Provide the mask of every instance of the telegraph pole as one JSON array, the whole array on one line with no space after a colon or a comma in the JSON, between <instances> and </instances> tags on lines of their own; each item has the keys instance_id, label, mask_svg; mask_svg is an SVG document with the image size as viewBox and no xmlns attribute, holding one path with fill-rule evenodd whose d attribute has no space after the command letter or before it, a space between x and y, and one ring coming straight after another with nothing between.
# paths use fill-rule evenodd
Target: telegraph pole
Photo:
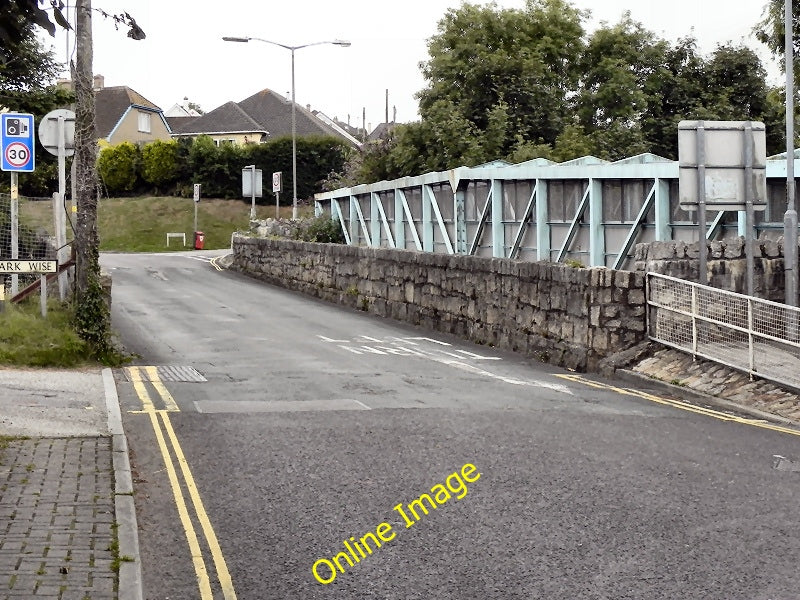
<instances>
[{"instance_id":1,"label":"telegraph pole","mask_svg":"<svg viewBox=\"0 0 800 600\"><path fill-rule=\"evenodd\" d=\"M786 83L786 149L787 183L787 208L784 218L784 263L786 304L790 306L797 306L798 295L797 286L798 230L798 219L796 210L795 193L794 162L794 95L793 36L792 0L785 0L785 61Z\"/></svg>"}]
</instances>

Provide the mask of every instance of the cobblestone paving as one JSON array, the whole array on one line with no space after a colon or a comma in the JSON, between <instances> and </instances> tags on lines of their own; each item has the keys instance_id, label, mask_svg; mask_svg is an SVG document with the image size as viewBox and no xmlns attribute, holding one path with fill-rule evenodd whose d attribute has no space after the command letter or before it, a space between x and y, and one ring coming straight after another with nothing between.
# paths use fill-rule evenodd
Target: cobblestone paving
<instances>
[{"instance_id":1,"label":"cobblestone paving","mask_svg":"<svg viewBox=\"0 0 800 600\"><path fill-rule=\"evenodd\" d=\"M701 359L693 360L690 354L671 349L664 349L656 352L653 356L642 361L632 368L633 371L653 378L727 400L743 406L750 407L800 422L800 397L791 391L764 380L750 380L747 374L713 362Z\"/></svg>"},{"instance_id":2,"label":"cobblestone paving","mask_svg":"<svg viewBox=\"0 0 800 600\"><path fill-rule=\"evenodd\" d=\"M87 437L83 438L44 438L12 440L6 448L0 450L0 599L41 598L64 600L103 600L116 598L115 586L116 576L112 569L112 532L114 517L113 479L111 437Z\"/></svg>"}]
</instances>

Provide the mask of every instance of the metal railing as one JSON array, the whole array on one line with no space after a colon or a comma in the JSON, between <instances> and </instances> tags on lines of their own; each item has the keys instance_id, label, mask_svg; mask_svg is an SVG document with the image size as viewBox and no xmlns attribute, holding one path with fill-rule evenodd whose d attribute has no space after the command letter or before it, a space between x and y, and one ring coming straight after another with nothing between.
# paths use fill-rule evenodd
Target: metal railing
<instances>
[{"instance_id":1,"label":"metal railing","mask_svg":"<svg viewBox=\"0 0 800 600\"><path fill-rule=\"evenodd\" d=\"M731 292L655 273L647 273L648 332L650 339L658 342L731 367L759 377L800 389L800 309L782 304Z\"/></svg>"}]
</instances>

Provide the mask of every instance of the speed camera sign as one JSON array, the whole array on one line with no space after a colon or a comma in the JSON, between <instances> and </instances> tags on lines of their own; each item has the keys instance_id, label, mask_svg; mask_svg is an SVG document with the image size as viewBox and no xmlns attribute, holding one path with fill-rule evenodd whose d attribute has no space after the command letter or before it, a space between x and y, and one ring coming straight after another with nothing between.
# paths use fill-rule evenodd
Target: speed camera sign
<instances>
[{"instance_id":1,"label":"speed camera sign","mask_svg":"<svg viewBox=\"0 0 800 600\"><path fill-rule=\"evenodd\" d=\"M34 141L34 120L32 114L5 113L0 116L0 169L4 171L33 172L35 168Z\"/></svg>"}]
</instances>

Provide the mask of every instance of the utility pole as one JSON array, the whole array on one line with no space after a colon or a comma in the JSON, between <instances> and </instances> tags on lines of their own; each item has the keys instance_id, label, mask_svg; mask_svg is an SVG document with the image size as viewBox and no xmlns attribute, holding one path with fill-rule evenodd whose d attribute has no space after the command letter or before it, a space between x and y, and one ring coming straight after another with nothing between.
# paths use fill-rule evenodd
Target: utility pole
<instances>
[{"instance_id":1,"label":"utility pole","mask_svg":"<svg viewBox=\"0 0 800 600\"><path fill-rule=\"evenodd\" d=\"M76 298L79 305L86 295L91 274L99 275L99 243L97 231L97 178L96 165L97 153L95 135L95 103L93 87L93 66L92 13L91 0L76 0L76 56L73 75L76 98L76 122L75 145L77 219L75 237L76 267Z\"/></svg>"},{"instance_id":2,"label":"utility pole","mask_svg":"<svg viewBox=\"0 0 800 600\"><path fill-rule=\"evenodd\" d=\"M72 75L76 97L75 160L77 216L74 245L76 258L75 307L76 330L79 336L90 343L96 353L106 353L109 347L110 317L100 284L99 245L97 226L97 208L98 178L96 169L97 151L95 128L95 99L93 87L93 68L92 13L91 0L76 0L76 57Z\"/></svg>"},{"instance_id":3,"label":"utility pole","mask_svg":"<svg viewBox=\"0 0 800 600\"><path fill-rule=\"evenodd\" d=\"M798 300L798 220L795 197L794 162L794 102L793 31L792 4L791 0L785 0L784 12L785 38L786 105L785 109L786 121L786 156L787 178L787 208L784 218L784 262L785 284L785 303L790 306L797 306Z\"/></svg>"}]
</instances>

